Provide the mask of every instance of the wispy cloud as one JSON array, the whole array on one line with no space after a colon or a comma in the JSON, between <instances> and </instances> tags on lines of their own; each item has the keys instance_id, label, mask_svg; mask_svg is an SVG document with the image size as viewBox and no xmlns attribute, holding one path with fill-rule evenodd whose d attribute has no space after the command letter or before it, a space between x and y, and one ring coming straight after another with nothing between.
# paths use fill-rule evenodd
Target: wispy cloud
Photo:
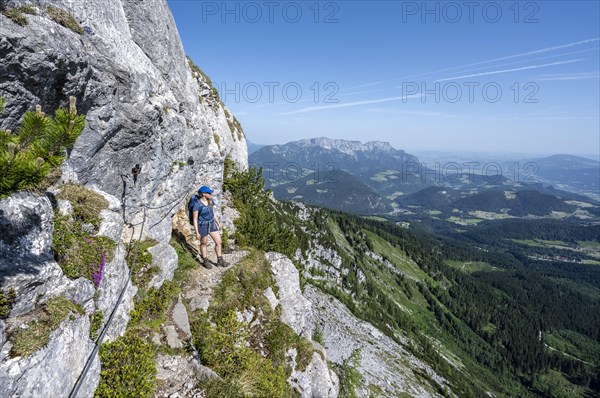
<instances>
[{"instance_id":1,"label":"wispy cloud","mask_svg":"<svg viewBox=\"0 0 600 398\"><path fill-rule=\"evenodd\" d=\"M398 109L390 108L368 108L364 110L369 113L386 114L392 114L400 116L419 116L432 117L455 118L459 118L460 116L456 114L446 113L441 112L419 111L403 111Z\"/></svg>"},{"instance_id":2,"label":"wispy cloud","mask_svg":"<svg viewBox=\"0 0 600 398\"><path fill-rule=\"evenodd\" d=\"M409 76L398 80L402 80L411 78L428 76L434 74L451 71L468 67L481 65L489 63L527 56L549 52L586 44L592 43L600 41L600 38L593 38L591 39L587 39L561 45L549 47L527 52L514 54L482 61L442 69L430 72Z\"/></svg>"},{"instance_id":3,"label":"wispy cloud","mask_svg":"<svg viewBox=\"0 0 600 398\"><path fill-rule=\"evenodd\" d=\"M594 117L584 116L552 116L517 116L495 117L488 117L481 119L487 121L510 121L519 120L530 121L553 120L579 120L583 121L588 120L598 120L598 116Z\"/></svg>"},{"instance_id":4,"label":"wispy cloud","mask_svg":"<svg viewBox=\"0 0 600 398\"><path fill-rule=\"evenodd\" d=\"M383 84L383 82L373 82L371 83L367 83L355 86L349 87L345 87L338 90L340 91L347 91L359 88L361 88L373 86Z\"/></svg>"},{"instance_id":5,"label":"wispy cloud","mask_svg":"<svg viewBox=\"0 0 600 398\"><path fill-rule=\"evenodd\" d=\"M600 78L600 72L580 72L582 73L562 74L556 74L542 75L534 80L541 81L557 81L568 80L566 81L575 80L592 79L596 79Z\"/></svg>"},{"instance_id":6,"label":"wispy cloud","mask_svg":"<svg viewBox=\"0 0 600 398\"><path fill-rule=\"evenodd\" d=\"M378 89L374 90L369 90L356 92L350 93L345 93L339 94L339 97L350 96L369 93L378 92L382 91L384 89Z\"/></svg>"},{"instance_id":7,"label":"wispy cloud","mask_svg":"<svg viewBox=\"0 0 600 398\"><path fill-rule=\"evenodd\" d=\"M574 63L584 60L586 58L581 58L555 62L536 65L529 65L517 68L501 69L477 73L469 73L473 71L495 68L527 62L531 62L555 57L571 55L578 53L593 51L598 51L597 47L592 48L530 59L521 60L513 62L487 66L469 70L465 70L459 73L468 73L463 75L434 80L434 82L439 82L463 79L472 77L485 76L529 70ZM423 76L438 74L445 72L483 65L495 62L518 58L560 50L576 46L599 42L600 38L593 38L540 49L491 59L457 66L417 75L406 77L405 79ZM324 110L344 108L390 102L410 99L413 98L421 98L423 94L408 95L398 96L326 105L318 105L306 107L292 111L279 113L279 115L291 115ZM364 87L368 87L383 84L382 82L372 82L338 90L341 92ZM375 90L361 91L354 93L341 93L339 97L362 94L383 90L382 89ZM568 80L567 75L558 75L539 80Z\"/></svg>"},{"instance_id":8,"label":"wispy cloud","mask_svg":"<svg viewBox=\"0 0 600 398\"><path fill-rule=\"evenodd\" d=\"M584 60L584 58L579 58L581 59L576 59L545 64L537 65L532 65L524 67L509 69L478 73L452 77L441 79L435 80L435 82L439 82L451 80L457 80L466 78L498 74L514 72L518 71L534 69L557 65L568 64Z\"/></svg>"},{"instance_id":9,"label":"wispy cloud","mask_svg":"<svg viewBox=\"0 0 600 398\"><path fill-rule=\"evenodd\" d=\"M293 111L279 113L279 115L289 115L298 114L329 109L333 109L350 107L364 105L397 101L415 98L421 98L423 94L414 94L412 95L405 95L401 96L391 97L369 100L352 102L318 106L307 107Z\"/></svg>"},{"instance_id":10,"label":"wispy cloud","mask_svg":"<svg viewBox=\"0 0 600 398\"><path fill-rule=\"evenodd\" d=\"M486 66L477 68L472 68L463 70L455 73L469 73L488 69L495 68L526 63L548 59L572 55L594 51L599 51L600 48L590 48L592 49L587 49L551 55L546 56L542 57L531 58L522 60L499 64Z\"/></svg>"}]
</instances>

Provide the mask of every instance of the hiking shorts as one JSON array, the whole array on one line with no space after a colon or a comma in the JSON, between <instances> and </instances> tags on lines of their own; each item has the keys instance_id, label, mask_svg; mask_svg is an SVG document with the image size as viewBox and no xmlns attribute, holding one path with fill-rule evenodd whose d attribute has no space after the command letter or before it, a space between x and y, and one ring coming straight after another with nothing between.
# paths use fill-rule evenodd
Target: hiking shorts
<instances>
[{"instance_id":1,"label":"hiking shorts","mask_svg":"<svg viewBox=\"0 0 600 398\"><path fill-rule=\"evenodd\" d=\"M217 226L216 220L212 219L214 220L207 222L199 222L198 227L201 238L203 238L209 234L210 232L214 232L219 230Z\"/></svg>"}]
</instances>

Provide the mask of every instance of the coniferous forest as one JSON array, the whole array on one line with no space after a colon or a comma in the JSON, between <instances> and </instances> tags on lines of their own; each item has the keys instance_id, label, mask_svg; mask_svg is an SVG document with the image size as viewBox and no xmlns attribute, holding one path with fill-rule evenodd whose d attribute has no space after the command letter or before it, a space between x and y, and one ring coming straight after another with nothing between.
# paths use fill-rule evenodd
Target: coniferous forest
<instances>
[{"instance_id":1,"label":"coniferous forest","mask_svg":"<svg viewBox=\"0 0 600 398\"><path fill-rule=\"evenodd\" d=\"M327 226L328 232L320 240L326 245L336 247L348 272L343 278L341 288L322 283L321 287L340 299L358 316L372 323L394 339L398 330L411 336L415 343L408 348L432 364L453 383L453 390L463 396L478 397L489 391L507 396L594 396L600 392L600 265L574 262L538 260L531 253L558 256L564 253L573 258L573 251L556 247L533 247L525 245L519 240L561 241L565 244L579 242L598 242L600 227L596 226L547 220L519 220L484 223L462 233L440 233L430 226L418 223L404 225L322 209L311 220L315 225ZM400 272L391 273L368 256L368 251L380 254L385 262L397 265L393 260L400 252L418 266L417 279L399 265ZM461 367L448 360L439 347L444 347L460 359ZM419 312L408 312L402 307L421 302ZM338 227L345 239L333 238ZM299 232L300 247L307 237Z\"/></svg>"}]
</instances>

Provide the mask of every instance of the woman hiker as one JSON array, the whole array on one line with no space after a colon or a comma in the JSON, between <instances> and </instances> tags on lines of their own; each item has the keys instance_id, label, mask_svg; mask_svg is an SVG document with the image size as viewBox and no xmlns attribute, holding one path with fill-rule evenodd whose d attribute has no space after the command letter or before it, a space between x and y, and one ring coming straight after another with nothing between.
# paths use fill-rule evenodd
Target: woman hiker
<instances>
[{"instance_id":1,"label":"woman hiker","mask_svg":"<svg viewBox=\"0 0 600 398\"><path fill-rule=\"evenodd\" d=\"M215 250L217 257L217 266L225 267L229 265L224 260L222 256L222 250L221 246L222 242L220 233L221 225L219 220L213 209L214 203L212 199L213 190L206 186L202 186L198 191L197 199L193 204L193 220L196 237L200 242L201 260L205 268L210 269L215 265L207 258L207 253L208 235L212 238L215 244Z\"/></svg>"}]
</instances>

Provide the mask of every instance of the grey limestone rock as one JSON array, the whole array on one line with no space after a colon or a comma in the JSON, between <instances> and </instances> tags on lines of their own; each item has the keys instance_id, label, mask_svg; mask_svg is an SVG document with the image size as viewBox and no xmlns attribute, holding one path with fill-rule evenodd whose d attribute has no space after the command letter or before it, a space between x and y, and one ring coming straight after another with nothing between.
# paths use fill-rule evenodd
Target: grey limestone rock
<instances>
[{"instance_id":1,"label":"grey limestone rock","mask_svg":"<svg viewBox=\"0 0 600 398\"><path fill-rule=\"evenodd\" d=\"M111 341L124 333L137 289L129 280L129 270L125 260L125 244L132 238L153 238L160 242L154 253L162 274L152 282L157 285L172 277L176 261L173 249L169 247L173 216L197 186L210 185L216 192L216 201L221 204L223 160L228 155L241 170L248 166L245 138L240 126L218 98L200 100L209 84L204 76L190 68L166 0L133 1L129 0L35 0L38 15L27 15L28 24L20 27L0 12L0 95L6 99L6 108L0 120L0 128L16 131L24 113L39 104L47 115L68 104L69 96L77 97L77 111L85 116L86 126L62 167L62 181L75 181L100 193L109 201L109 208L103 211L99 234L118 242L113 258L106 266L103 278L96 290L89 280L68 280L52 256L53 211L48 197L19 192L0 202L0 288L15 288L17 296L10 318L27 315L38 305L57 295L62 295L82 305L88 315L99 308L107 319L125 286L122 302L106 335L106 340ZM52 335L46 347L26 358L8 358L0 353L0 390L14 396L66 396L91 349L88 317L84 316L62 324ZM72 15L85 32L81 34L57 24L48 14L48 6L60 8ZM100 376L97 358L80 392L80 396L92 396ZM5 352L11 343L7 339L6 324L1 322L0 352ZM15 7L33 3L25 0L2 0L4 7ZM226 220L235 219L235 212L227 212ZM70 212L64 202L60 211Z\"/></svg>"},{"instance_id":2,"label":"grey limestone rock","mask_svg":"<svg viewBox=\"0 0 600 398\"><path fill-rule=\"evenodd\" d=\"M0 365L0 387L4 394L15 397L36 397L67 396L73 387L94 345L88 337L89 329L89 319L85 316L64 321L57 330L52 333L49 344L29 357L24 358L20 357L5 359ZM97 356L93 362L87 377L83 382L78 395L80 397L91 397L99 380L100 363ZM51 361L51 366L46 365Z\"/></svg>"},{"instance_id":3,"label":"grey limestone rock","mask_svg":"<svg viewBox=\"0 0 600 398\"><path fill-rule=\"evenodd\" d=\"M181 300L180 296L178 301L175 305L173 309L172 316L173 321L177 327L189 337L191 336L190 324L186 308L185 307Z\"/></svg>"},{"instance_id":4,"label":"grey limestone rock","mask_svg":"<svg viewBox=\"0 0 600 398\"><path fill-rule=\"evenodd\" d=\"M152 254L152 265L157 266L160 270L158 274L154 276L150 282L150 285L158 288L163 284L165 280L171 280L173 277L178 264L178 257L173 247L166 243L161 243L148 249L149 253Z\"/></svg>"},{"instance_id":5,"label":"grey limestone rock","mask_svg":"<svg viewBox=\"0 0 600 398\"><path fill-rule=\"evenodd\" d=\"M310 338L312 334L312 324L310 323L312 312L311 303L301 293L299 281L299 272L289 258L282 254L274 252L267 252L266 256L272 268L279 291L279 303L281 306L281 320L288 325L298 334L304 337Z\"/></svg>"},{"instance_id":6,"label":"grey limestone rock","mask_svg":"<svg viewBox=\"0 0 600 398\"><path fill-rule=\"evenodd\" d=\"M177 349L178 348L182 348L183 344L180 340L174 325L168 325L163 328L165 332L166 338L167 343L169 347Z\"/></svg>"},{"instance_id":7,"label":"grey limestone rock","mask_svg":"<svg viewBox=\"0 0 600 398\"><path fill-rule=\"evenodd\" d=\"M271 287L268 287L263 293L263 294L267 299L268 300L270 305L273 310L276 308L279 303L279 301L273 291Z\"/></svg>"},{"instance_id":8,"label":"grey limestone rock","mask_svg":"<svg viewBox=\"0 0 600 398\"><path fill-rule=\"evenodd\" d=\"M300 394L302 398L310 398L314 397L327 398L336 398L339 393L339 378L333 371L328 368L325 351L318 343L314 343L316 349L308 366L302 371L294 369L288 381ZM293 363L295 364L295 348L290 354Z\"/></svg>"},{"instance_id":9,"label":"grey limestone rock","mask_svg":"<svg viewBox=\"0 0 600 398\"><path fill-rule=\"evenodd\" d=\"M165 0L127 1L92 0L81 2L67 0L41 1L36 2L40 15L28 15L29 25L20 26L0 14L0 51L3 61L0 65L0 75L5 76L0 85L0 94L7 99L5 117L0 122L0 127L15 130L23 113L39 103L47 114L67 104L70 94L78 98L78 112L86 115L86 127L76 143L63 169L68 173L64 178L78 181L125 200L124 219L133 222L140 219L145 205L148 220L145 234L164 242L170 233L170 219L174 209L191 189L202 184L211 184L220 194L224 156L230 156L241 169L248 165L245 137L233 124L233 117L219 101L211 107L198 99L204 79L190 69L174 22ZM78 34L54 22L45 11L49 5L67 10L80 25L88 28L90 33ZM18 0L8 0L6 7L19 6L28 2ZM221 136L220 147L215 142L215 135ZM140 171L135 176L132 171L138 166Z\"/></svg>"},{"instance_id":10,"label":"grey limestone rock","mask_svg":"<svg viewBox=\"0 0 600 398\"><path fill-rule=\"evenodd\" d=\"M448 382L425 363L369 323L359 320L338 300L321 292L313 286L307 284L304 294L313 306L314 323L318 323L322 330L328 358L333 362L340 364L350 357L355 350L361 350L361 360L358 369L364 379L364 385L357 389L358 397L370 397L369 385L377 386L385 397L394 397L406 395L413 397L440 397L438 390L430 385L422 382L415 374L412 369L417 369L426 374L440 386L448 386Z\"/></svg>"}]
</instances>

